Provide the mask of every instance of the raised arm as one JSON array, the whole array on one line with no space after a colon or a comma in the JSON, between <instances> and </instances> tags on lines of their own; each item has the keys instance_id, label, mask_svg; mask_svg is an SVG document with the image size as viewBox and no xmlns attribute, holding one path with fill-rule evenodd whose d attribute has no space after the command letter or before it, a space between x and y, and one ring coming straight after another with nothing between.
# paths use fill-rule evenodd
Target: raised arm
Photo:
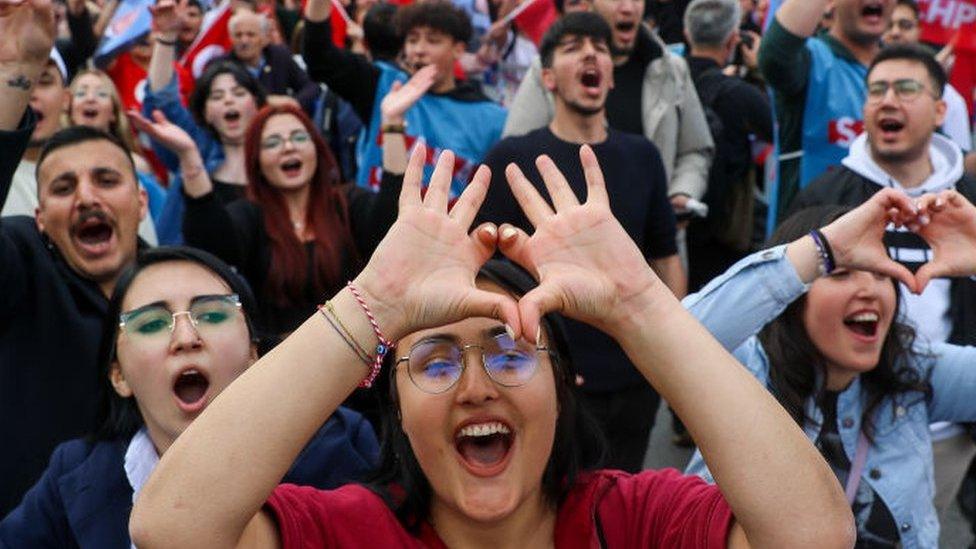
<instances>
[{"instance_id":1,"label":"raised arm","mask_svg":"<svg viewBox=\"0 0 976 549\"><path fill-rule=\"evenodd\" d=\"M261 506L310 437L366 375L368 370L318 312L271 352L230 385L188 428L165 454L137 501L129 521L134 543L141 547L229 546L274 539L274 525ZM506 297L476 289L474 282L478 268L494 253L497 232L493 226L482 226L470 236L466 233L486 192L489 177L485 169L480 170L447 214L453 156L449 151L441 155L425 196L421 199L421 180L426 149L419 145L412 155L405 177L397 221L355 282L387 338L394 340L421 328L441 325L472 316L500 318L518 331L520 326L515 302ZM358 341L376 341L373 331L351 292L346 288L331 299L336 312Z\"/></svg>"},{"instance_id":2,"label":"raised arm","mask_svg":"<svg viewBox=\"0 0 976 549\"><path fill-rule=\"evenodd\" d=\"M324 82L337 94L351 104L356 113L364 123L368 125L373 113L374 102L380 74L380 70L363 56L337 48L331 41L331 26L329 20L332 9L330 0L309 0L306 5L304 15L306 24L302 54L307 66L309 76L314 80Z\"/></svg>"},{"instance_id":3,"label":"raised arm","mask_svg":"<svg viewBox=\"0 0 976 549\"><path fill-rule=\"evenodd\" d=\"M26 148L34 126L34 117L27 112L31 89L44 68L54 41L55 29L52 6L49 0L31 0L13 3L6 0L0 0L0 92L0 182L0 207L6 201L14 173ZM0 230L0 285L7 290L0 299L0 325L17 312L16 302L24 295L20 290L27 284L30 274L21 255L22 247L12 240L5 231Z\"/></svg>"},{"instance_id":4,"label":"raised arm","mask_svg":"<svg viewBox=\"0 0 976 549\"><path fill-rule=\"evenodd\" d=\"M775 318L791 303L806 292L808 284L819 276L818 253L811 237L806 236L789 244L754 253L705 286L701 291L684 299L683 304L727 350L733 350ZM886 189L858 208L822 229L833 250L838 268L870 270L898 278L910 288L917 288L916 280L908 270L888 257L882 239L886 225L891 219L891 210L907 212L894 218L897 223L905 222L912 205L902 194Z\"/></svg>"},{"instance_id":5,"label":"raised arm","mask_svg":"<svg viewBox=\"0 0 976 549\"><path fill-rule=\"evenodd\" d=\"M136 130L147 133L151 139L165 147L177 156L185 194L193 198L198 198L212 192L213 186L206 169L200 152L192 137L181 127L169 121L161 111L157 110L152 112L152 121L134 111L128 112L129 119Z\"/></svg>"},{"instance_id":6,"label":"raised arm","mask_svg":"<svg viewBox=\"0 0 976 549\"><path fill-rule=\"evenodd\" d=\"M160 0L155 5L150 7L153 17L153 25L159 33L155 41L148 71L148 75L150 91L158 91L166 87L175 76L173 65L176 58L176 41L187 7L187 0Z\"/></svg>"},{"instance_id":7,"label":"raised arm","mask_svg":"<svg viewBox=\"0 0 976 549\"><path fill-rule=\"evenodd\" d=\"M678 413L702 449L737 520L730 538L730 545L774 547L820 547L851 546L854 534L850 510L832 472L792 419L760 385L687 313L651 269L610 211L602 176L593 152L585 145L580 152L588 187L588 200L581 205L550 159L543 157L537 162L555 208L546 203L513 164L507 170L514 195L536 230L531 237L518 229L503 224L499 244L502 252L537 276L541 284L518 301L523 330L530 334L537 330L540 316L547 311L558 311L599 328L616 338L640 371Z\"/></svg>"},{"instance_id":8,"label":"raised arm","mask_svg":"<svg viewBox=\"0 0 976 549\"><path fill-rule=\"evenodd\" d=\"M805 40L814 33L826 7L828 0L786 0L775 13L773 23L767 31L760 45L758 62L760 71L769 84L778 92L793 95L801 93L807 86L810 58L809 53L805 47Z\"/></svg>"}]
</instances>

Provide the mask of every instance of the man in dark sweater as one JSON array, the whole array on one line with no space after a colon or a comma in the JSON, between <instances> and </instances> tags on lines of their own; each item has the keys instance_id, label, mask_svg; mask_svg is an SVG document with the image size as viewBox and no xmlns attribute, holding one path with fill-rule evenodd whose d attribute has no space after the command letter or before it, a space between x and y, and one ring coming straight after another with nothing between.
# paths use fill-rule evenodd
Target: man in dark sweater
<instances>
[{"instance_id":1,"label":"man in dark sweater","mask_svg":"<svg viewBox=\"0 0 976 549\"><path fill-rule=\"evenodd\" d=\"M98 353L107 299L121 270L133 261L137 245L136 229L147 208L145 192L138 187L131 158L124 147L106 134L84 127L66 130L52 137L38 159L38 208L35 219L23 216L3 217L0 224L0 344L0 439L6 443L0 462L0 517L12 508L42 472L56 443L92 430L98 396ZM55 33L51 7L27 2L0 9L0 33L5 43L0 52L0 200L5 200L13 173L37 121L27 107L30 93L46 65Z\"/></svg>"},{"instance_id":2,"label":"man in dark sweater","mask_svg":"<svg viewBox=\"0 0 976 549\"><path fill-rule=\"evenodd\" d=\"M675 238L675 219L667 195L667 181L660 156L655 146L645 138L607 128L604 105L613 80L613 65L610 53L610 28L600 16L590 13L570 13L550 28L540 46L543 83L555 95L555 116L549 125L522 136L505 138L487 156L485 162L491 169L493 180L480 214L481 219L498 223L510 223L531 232L531 226L519 208L505 180L505 166L516 163L543 196L549 196L534 162L539 155L547 154L560 169L581 201L587 196L579 154L580 144L590 143L603 169L613 213L644 253L655 272L679 296L684 294L684 272L678 259ZM641 469L659 399L611 337L584 324L568 320L571 359L583 379L584 400L597 417L610 441L611 467L634 472Z\"/></svg>"},{"instance_id":3,"label":"man in dark sweater","mask_svg":"<svg viewBox=\"0 0 976 549\"><path fill-rule=\"evenodd\" d=\"M261 82L270 95L275 96L290 97L297 101L310 116L314 113L316 100L320 91L319 87L297 63L292 57L291 51L286 46L270 44L271 23L265 15L247 10L241 10L230 19L228 24L233 48L226 58L239 63Z\"/></svg>"}]
</instances>

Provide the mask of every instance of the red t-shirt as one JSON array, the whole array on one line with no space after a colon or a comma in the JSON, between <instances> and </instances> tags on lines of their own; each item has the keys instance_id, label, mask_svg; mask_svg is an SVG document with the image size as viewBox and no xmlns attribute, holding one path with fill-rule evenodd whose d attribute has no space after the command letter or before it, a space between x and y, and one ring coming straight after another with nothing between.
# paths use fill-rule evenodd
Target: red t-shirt
<instances>
[{"instance_id":1,"label":"red t-shirt","mask_svg":"<svg viewBox=\"0 0 976 549\"><path fill-rule=\"evenodd\" d=\"M560 548L588 548L601 546L599 532L608 548L629 547L639 548L662 547L715 548L725 547L728 531L732 523L732 511L717 488L696 477L682 475L674 469L650 470L634 475L616 471L597 471L582 475L558 511L555 529L555 547ZM348 485L331 492L292 485L280 485L266 502L277 520L284 548L356 547L446 548L430 524L424 524L417 538L402 527L393 513L377 495L360 485ZM599 518L600 532L596 527L595 516Z\"/></svg>"}]
</instances>

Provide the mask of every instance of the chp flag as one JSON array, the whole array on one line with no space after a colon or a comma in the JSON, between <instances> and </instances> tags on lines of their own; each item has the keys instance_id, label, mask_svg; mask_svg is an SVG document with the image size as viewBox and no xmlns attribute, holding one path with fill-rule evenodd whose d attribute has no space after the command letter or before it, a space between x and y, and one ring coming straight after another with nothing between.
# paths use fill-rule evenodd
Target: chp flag
<instances>
[{"instance_id":1,"label":"chp flag","mask_svg":"<svg viewBox=\"0 0 976 549\"><path fill-rule=\"evenodd\" d=\"M154 4L153 0L123 0L117 8L105 30L103 37L94 55L95 66L105 69L117 55L127 50L139 39L151 30L152 17L149 7Z\"/></svg>"},{"instance_id":2,"label":"chp flag","mask_svg":"<svg viewBox=\"0 0 976 549\"><path fill-rule=\"evenodd\" d=\"M231 0L222 0L217 7L206 13L202 22L200 30L196 38L186 51L180 60L180 64L187 69L195 80L201 75L210 61L227 53L231 50L231 43L228 25L232 13L231 8Z\"/></svg>"},{"instance_id":3,"label":"chp flag","mask_svg":"<svg viewBox=\"0 0 976 549\"><path fill-rule=\"evenodd\" d=\"M976 0L919 0L921 31L921 40L929 43L943 45L953 44L956 57L950 77L950 81L966 100L972 115L973 113L973 92L976 87Z\"/></svg>"}]
</instances>

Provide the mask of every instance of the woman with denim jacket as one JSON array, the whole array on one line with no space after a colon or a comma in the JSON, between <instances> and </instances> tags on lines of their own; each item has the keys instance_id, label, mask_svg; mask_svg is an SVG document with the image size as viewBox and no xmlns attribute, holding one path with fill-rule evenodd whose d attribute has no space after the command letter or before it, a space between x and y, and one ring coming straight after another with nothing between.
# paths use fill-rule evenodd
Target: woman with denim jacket
<instances>
[{"instance_id":1,"label":"woman with denim jacket","mask_svg":"<svg viewBox=\"0 0 976 549\"><path fill-rule=\"evenodd\" d=\"M932 277L976 274L976 209L955 191L922 197L916 204L920 212L915 220L889 219L885 205L891 194L884 190L853 213L837 219L844 209L830 206L805 210L788 219L771 238L774 247L745 258L698 293L685 299L684 305L773 394L801 426L834 470L852 505L858 531L857 547L937 547L939 524L932 501L934 493L931 443L927 426L932 421L976 421L976 349L940 343L925 347L915 344L913 329L899 322L898 279L918 293ZM927 240L936 257L914 275L888 258L881 238L887 222L907 221L908 227ZM699 451L695 453L686 471L712 480Z\"/></svg>"}]
</instances>

